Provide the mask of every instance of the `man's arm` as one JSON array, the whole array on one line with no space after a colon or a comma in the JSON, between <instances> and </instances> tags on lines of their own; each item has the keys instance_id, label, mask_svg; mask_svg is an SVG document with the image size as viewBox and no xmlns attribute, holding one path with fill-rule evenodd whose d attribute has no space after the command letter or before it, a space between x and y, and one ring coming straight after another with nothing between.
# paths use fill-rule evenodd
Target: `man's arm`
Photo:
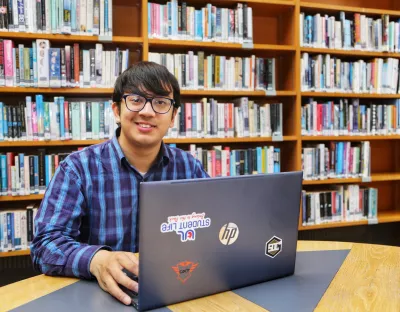
<instances>
[{"instance_id":1,"label":"man's arm","mask_svg":"<svg viewBox=\"0 0 400 312\"><path fill-rule=\"evenodd\" d=\"M195 159L195 163L194 178L208 178L210 177L206 171L204 169L201 163L198 159Z\"/></svg>"},{"instance_id":2,"label":"man's arm","mask_svg":"<svg viewBox=\"0 0 400 312\"><path fill-rule=\"evenodd\" d=\"M75 276L75 277L88 279L93 277L90 271L90 262L94 254L101 248L111 250L111 248L104 246L94 246L79 242L76 240L80 233L81 218L86 214L86 209L85 199L81 188L82 182L78 174L67 161L63 161L59 166L49 185L44 198L41 204L35 219L35 235L31 247L31 252L34 268L40 272L49 275Z\"/></svg>"}]
</instances>

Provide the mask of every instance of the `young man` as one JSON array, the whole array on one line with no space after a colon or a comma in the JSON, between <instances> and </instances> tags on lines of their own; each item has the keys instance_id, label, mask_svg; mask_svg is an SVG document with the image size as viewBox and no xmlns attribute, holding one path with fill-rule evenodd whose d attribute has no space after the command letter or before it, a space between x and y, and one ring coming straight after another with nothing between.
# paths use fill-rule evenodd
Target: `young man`
<instances>
[{"instance_id":1,"label":"young man","mask_svg":"<svg viewBox=\"0 0 400 312\"><path fill-rule=\"evenodd\" d=\"M151 62L139 62L128 69L117 78L113 95L113 111L119 126L114 137L104 143L91 146L81 151L70 154L59 166L47 190L35 220L36 234L31 247L31 253L35 269L47 275L73 276L84 279L96 278L101 288L126 304L131 304L131 299L121 289L118 284L122 285L134 291L138 291L138 284L127 276L121 269L125 269L138 276L138 260L132 252L138 252L138 197L140 181L147 181L198 178L208 177L200 162L189 154L179 149L169 147L163 143L162 139L173 124L180 102L180 90L177 80L165 67Z\"/></svg>"}]
</instances>

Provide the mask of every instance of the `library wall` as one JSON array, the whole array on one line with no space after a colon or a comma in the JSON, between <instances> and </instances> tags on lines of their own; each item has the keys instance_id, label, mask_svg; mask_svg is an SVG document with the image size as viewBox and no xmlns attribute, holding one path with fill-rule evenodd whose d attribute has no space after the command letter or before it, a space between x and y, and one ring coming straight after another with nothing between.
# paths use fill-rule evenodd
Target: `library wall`
<instances>
[{"instance_id":1,"label":"library wall","mask_svg":"<svg viewBox=\"0 0 400 312\"><path fill-rule=\"evenodd\" d=\"M32 49L36 39L49 40L50 47L62 51L75 45L92 56L79 61L87 68L96 68L77 82L67 81L60 71L60 87L39 88L31 68L26 66L26 82L10 76L7 85L0 75L0 106L9 107L12 123L1 126L8 112L0 112L0 156L38 156L38 149L44 148L51 175L36 182L32 189L22 190L22 183L0 187L0 214L10 210L26 211L36 209L44 195L38 189L48 183L62 156L81 148L102 142L112 135L115 125L108 115L113 84L118 74L130 64L140 60L152 60L167 66L181 82L181 106L176 123L164 140L199 157L211 176L299 171L304 171L302 202L299 211L299 239L336 240L396 244L394 230L400 219L400 82L398 71L385 81L381 80L389 68L399 68L400 50L399 0L253 0L249 1L219 0L209 2L215 9L211 26L191 22L189 13L181 15L182 1L177 1L177 17L164 16L162 22L158 5L167 5L167 0L109 0L111 13L112 28L107 31L108 23L100 15L99 35L77 29L66 34L57 26L52 33L4 29L4 17L0 16L0 57L0 67L5 64L4 41L12 40L15 48ZM38 127L34 137L33 126L26 120L23 130L22 113L13 121L13 108L31 109L30 102L41 101L67 109L63 127L58 121ZM29 271L25 262L17 262L16 258L28 259L30 250L9 250L0 244L0 263L0 273L7 271L11 280L14 271L3 269L15 264ZM239 25L230 25L228 16L216 9L225 8L243 15L245 4L250 12L248 18ZM77 126L68 110L72 103L80 103L82 124ZM184 5L200 11L208 5L201 0L188 0ZM327 83L327 68L341 68L344 63L347 67L331 76L334 85ZM366 25L356 24L370 17L369 40L364 38ZM366 47L354 49L355 37L363 39ZM107 60L99 66L95 62L98 51ZM85 110L96 113L95 120L86 120ZM15 159L4 166L21 170ZM180 28L173 29L180 33L171 35L172 24L179 22ZM338 27L343 37L331 34L334 27ZM231 40L222 40L232 28ZM320 21L326 16L330 18L326 25ZM347 77L348 83L342 82L337 76ZM385 42L385 30L392 35ZM219 162L207 161L214 156ZM183 27L185 21L188 32L187 36ZM306 16L311 24L305 26ZM61 97L65 106L57 102ZM44 140L46 133L52 137ZM98 104L105 108L98 111Z\"/></svg>"}]
</instances>

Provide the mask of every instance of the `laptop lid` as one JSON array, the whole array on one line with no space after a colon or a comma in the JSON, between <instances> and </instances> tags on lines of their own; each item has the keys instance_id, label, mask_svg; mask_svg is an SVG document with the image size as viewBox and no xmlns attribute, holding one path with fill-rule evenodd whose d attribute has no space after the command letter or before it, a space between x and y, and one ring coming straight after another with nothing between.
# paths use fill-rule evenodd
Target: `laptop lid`
<instances>
[{"instance_id":1,"label":"laptop lid","mask_svg":"<svg viewBox=\"0 0 400 312\"><path fill-rule=\"evenodd\" d=\"M293 274L295 262L299 216L302 181L302 172L287 172L283 173L200 179L151 182L143 182L140 187L139 240L139 310L151 309L261 282Z\"/></svg>"}]
</instances>

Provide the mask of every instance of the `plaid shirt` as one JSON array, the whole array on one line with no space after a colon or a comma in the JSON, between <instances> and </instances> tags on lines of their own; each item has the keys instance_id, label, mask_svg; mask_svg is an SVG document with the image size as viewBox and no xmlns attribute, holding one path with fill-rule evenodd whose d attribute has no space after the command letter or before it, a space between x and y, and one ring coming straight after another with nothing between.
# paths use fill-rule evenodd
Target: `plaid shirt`
<instances>
[{"instance_id":1,"label":"plaid shirt","mask_svg":"<svg viewBox=\"0 0 400 312\"><path fill-rule=\"evenodd\" d=\"M137 231L139 182L144 181L154 181L199 178L208 177L200 162L188 153L179 149L170 147L163 143L157 161L143 177L134 167L129 164L121 149L117 139L120 132L120 127L113 138L103 143L91 146L69 155L64 161L60 163L50 183L35 219L35 236L31 246L31 255L35 269L47 275L53 275L74 276L80 278L93 278L90 272L90 260L99 249L138 252L138 235Z\"/></svg>"}]
</instances>

